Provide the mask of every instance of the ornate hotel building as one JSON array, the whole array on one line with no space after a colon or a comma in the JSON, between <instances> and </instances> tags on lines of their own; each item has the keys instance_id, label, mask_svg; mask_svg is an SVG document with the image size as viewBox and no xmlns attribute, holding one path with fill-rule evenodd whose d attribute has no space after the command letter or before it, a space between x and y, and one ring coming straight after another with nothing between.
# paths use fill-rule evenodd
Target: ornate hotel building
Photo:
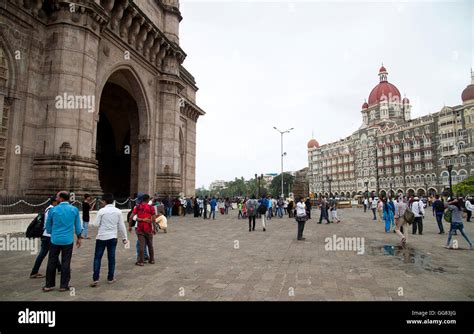
<instances>
[{"instance_id":1,"label":"ornate hotel building","mask_svg":"<svg viewBox=\"0 0 474 334\"><path fill-rule=\"evenodd\" d=\"M455 184L474 174L473 162L474 142L474 73L471 72L471 82L461 94L462 104L451 107L444 106L441 111L411 120L411 106L408 98L402 98L397 87L388 82L388 71L382 66L379 71L379 84L372 89L367 102L363 103L361 112L363 122L360 128L349 136L339 141L321 145L313 138L308 143L308 156L309 168L308 172L309 190L314 196L329 195L349 197L371 193L383 195L401 193L408 194L427 195L445 193L449 188L449 177L448 166L452 166L452 184Z\"/></svg>"}]
</instances>

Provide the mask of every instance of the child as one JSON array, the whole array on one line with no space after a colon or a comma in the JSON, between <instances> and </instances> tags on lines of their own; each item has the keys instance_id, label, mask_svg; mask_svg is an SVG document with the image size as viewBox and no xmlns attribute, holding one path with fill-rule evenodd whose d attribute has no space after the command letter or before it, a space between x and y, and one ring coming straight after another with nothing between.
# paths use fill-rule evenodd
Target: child
<instances>
[{"instance_id":1,"label":"child","mask_svg":"<svg viewBox=\"0 0 474 334\"><path fill-rule=\"evenodd\" d=\"M246 201L245 201L242 206L242 218L246 219L247 217L247 210Z\"/></svg>"},{"instance_id":2,"label":"child","mask_svg":"<svg viewBox=\"0 0 474 334\"><path fill-rule=\"evenodd\" d=\"M238 215L238 219L239 219L243 218L242 209L243 206L241 201L240 200L238 204L237 204L239 212Z\"/></svg>"},{"instance_id":3,"label":"child","mask_svg":"<svg viewBox=\"0 0 474 334\"><path fill-rule=\"evenodd\" d=\"M167 233L167 219L163 211L159 211L155 220L155 230L157 233L159 229L161 229L165 232L163 233ZM158 227L156 225L157 223Z\"/></svg>"},{"instance_id":4,"label":"child","mask_svg":"<svg viewBox=\"0 0 474 334\"><path fill-rule=\"evenodd\" d=\"M339 223L341 221L338 219L337 212L337 204L335 200L331 209L332 214L333 222Z\"/></svg>"}]
</instances>

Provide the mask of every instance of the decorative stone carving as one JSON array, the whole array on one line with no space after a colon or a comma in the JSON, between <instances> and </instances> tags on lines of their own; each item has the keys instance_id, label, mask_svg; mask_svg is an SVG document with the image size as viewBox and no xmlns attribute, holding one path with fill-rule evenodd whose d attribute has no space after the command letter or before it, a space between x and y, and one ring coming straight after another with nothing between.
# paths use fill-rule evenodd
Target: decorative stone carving
<instances>
[{"instance_id":1,"label":"decorative stone carving","mask_svg":"<svg viewBox=\"0 0 474 334\"><path fill-rule=\"evenodd\" d=\"M136 41L138 33L139 33L141 26L144 22L145 20L144 18L140 16L141 17L135 17L133 20L133 22L128 34L128 42L130 45L134 45Z\"/></svg>"},{"instance_id":2,"label":"decorative stone carving","mask_svg":"<svg viewBox=\"0 0 474 334\"><path fill-rule=\"evenodd\" d=\"M128 37L128 33L133 21L134 17L138 14L136 10L135 11L132 7L128 7L125 16L121 21L120 30L120 35L123 39L124 38Z\"/></svg>"}]
</instances>

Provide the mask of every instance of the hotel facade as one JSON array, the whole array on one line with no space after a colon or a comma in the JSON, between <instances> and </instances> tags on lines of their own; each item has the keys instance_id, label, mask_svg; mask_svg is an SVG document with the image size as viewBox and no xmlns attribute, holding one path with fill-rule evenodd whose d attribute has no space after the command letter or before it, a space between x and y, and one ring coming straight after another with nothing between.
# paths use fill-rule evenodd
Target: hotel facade
<instances>
[{"instance_id":1,"label":"hotel facade","mask_svg":"<svg viewBox=\"0 0 474 334\"><path fill-rule=\"evenodd\" d=\"M474 174L473 162L474 138L474 73L471 72L471 84L466 87L461 95L462 104L451 107L445 106L438 112L411 120L411 106L408 97L401 98L398 88L389 82L387 69L383 65L379 71L379 84L372 89L368 99L362 106L361 112L363 123L359 129L347 137L338 141L322 145L314 138L308 142L308 171L309 193L315 197L323 196L350 197L369 194L394 195L399 193L422 196L446 193L449 191L449 169L451 173L453 185Z\"/></svg>"}]
</instances>

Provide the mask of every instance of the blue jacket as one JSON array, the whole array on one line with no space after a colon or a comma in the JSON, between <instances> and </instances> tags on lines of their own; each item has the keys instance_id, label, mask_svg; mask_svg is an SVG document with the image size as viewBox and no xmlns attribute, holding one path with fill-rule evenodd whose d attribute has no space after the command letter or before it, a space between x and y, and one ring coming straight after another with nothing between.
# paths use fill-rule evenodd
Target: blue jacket
<instances>
[{"instance_id":1,"label":"blue jacket","mask_svg":"<svg viewBox=\"0 0 474 334\"><path fill-rule=\"evenodd\" d=\"M211 209L214 210L217 205L217 203L216 199L213 198L210 202Z\"/></svg>"},{"instance_id":2,"label":"blue jacket","mask_svg":"<svg viewBox=\"0 0 474 334\"><path fill-rule=\"evenodd\" d=\"M79 236L82 232L82 226L78 209L67 202L63 202L49 210L46 225L46 229L47 233L51 234L51 243L58 245L71 245L74 241L74 231Z\"/></svg>"}]
</instances>

